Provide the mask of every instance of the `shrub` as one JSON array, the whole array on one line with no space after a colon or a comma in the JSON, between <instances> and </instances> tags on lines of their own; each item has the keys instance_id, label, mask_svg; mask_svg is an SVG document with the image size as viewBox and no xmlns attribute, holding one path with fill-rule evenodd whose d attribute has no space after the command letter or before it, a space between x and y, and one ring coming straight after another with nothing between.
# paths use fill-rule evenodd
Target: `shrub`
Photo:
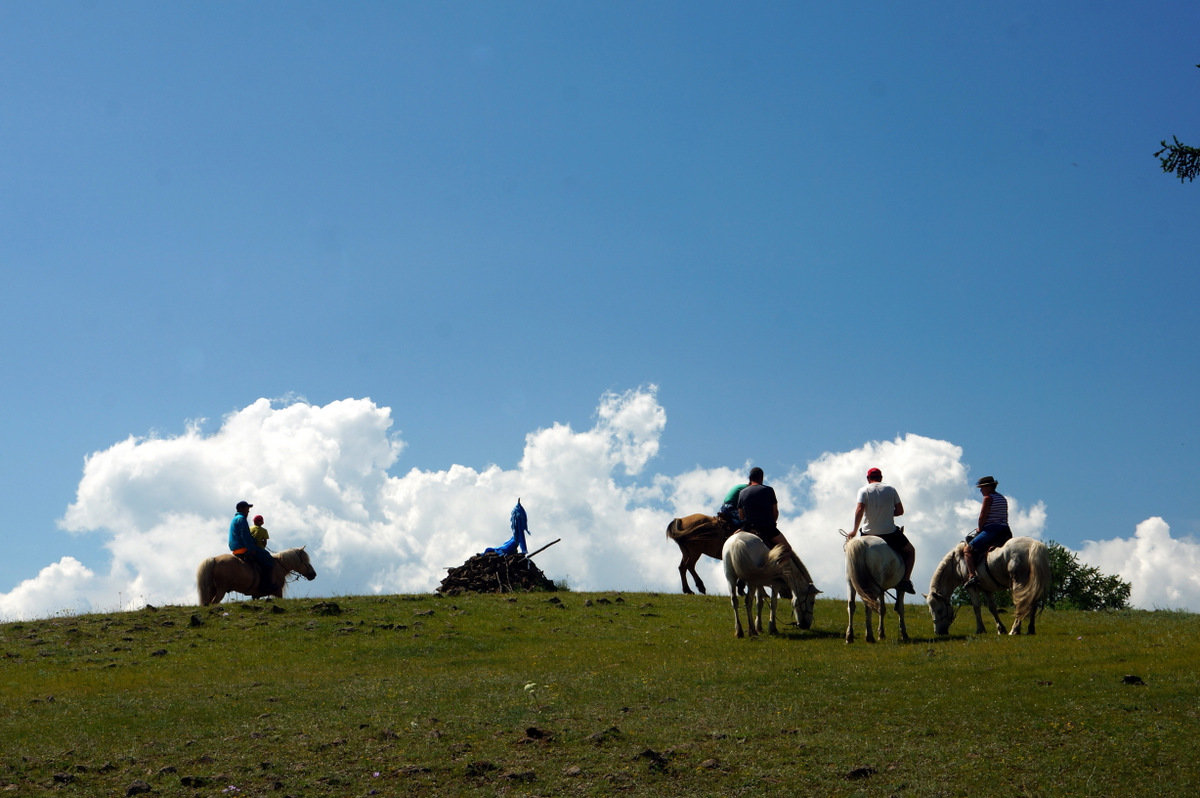
<instances>
[{"instance_id":1,"label":"shrub","mask_svg":"<svg viewBox=\"0 0 1200 798\"><path fill-rule=\"evenodd\" d=\"M1128 609L1131 590L1131 584L1122 580L1118 576L1102 574L1098 568L1080 562L1076 553L1053 541L1048 541L1048 545L1051 563L1052 585L1046 605L1059 609L1098 610L1105 609Z\"/></svg>"}]
</instances>

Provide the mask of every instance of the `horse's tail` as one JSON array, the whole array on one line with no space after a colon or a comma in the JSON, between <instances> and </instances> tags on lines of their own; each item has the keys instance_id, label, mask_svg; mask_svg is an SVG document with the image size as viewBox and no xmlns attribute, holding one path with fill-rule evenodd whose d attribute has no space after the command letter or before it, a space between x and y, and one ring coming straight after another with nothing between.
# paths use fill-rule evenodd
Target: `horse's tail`
<instances>
[{"instance_id":1,"label":"horse's tail","mask_svg":"<svg viewBox=\"0 0 1200 798\"><path fill-rule=\"evenodd\" d=\"M731 531L723 525L717 517L700 514L694 514L679 518L675 518L667 525L666 536L676 541L711 538L719 539L723 542L728 536Z\"/></svg>"},{"instance_id":2,"label":"horse's tail","mask_svg":"<svg viewBox=\"0 0 1200 798\"><path fill-rule=\"evenodd\" d=\"M881 599L883 591L872 571L869 560L870 548L861 536L850 541L847 547L847 577L851 587L871 610L879 614L883 612ZM880 595L874 594L877 589Z\"/></svg>"},{"instance_id":3,"label":"horse's tail","mask_svg":"<svg viewBox=\"0 0 1200 798\"><path fill-rule=\"evenodd\" d=\"M1038 604L1043 601L1049 593L1052 578L1051 573L1048 548L1042 541L1032 540L1027 550L1024 565L1027 573L1011 575L1012 579L1011 591L1014 605L1015 620L1031 617L1036 610Z\"/></svg>"},{"instance_id":4,"label":"horse's tail","mask_svg":"<svg viewBox=\"0 0 1200 798\"><path fill-rule=\"evenodd\" d=\"M200 606L205 606L209 604L214 593L213 571L215 566L215 558L206 558L199 566L196 574L198 598Z\"/></svg>"}]
</instances>

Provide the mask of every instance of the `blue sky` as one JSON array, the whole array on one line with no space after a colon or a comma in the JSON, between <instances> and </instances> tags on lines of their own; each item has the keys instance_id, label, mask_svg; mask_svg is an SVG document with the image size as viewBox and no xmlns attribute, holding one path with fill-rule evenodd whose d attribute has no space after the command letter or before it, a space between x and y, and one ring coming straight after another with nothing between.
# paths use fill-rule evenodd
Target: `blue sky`
<instances>
[{"instance_id":1,"label":"blue sky","mask_svg":"<svg viewBox=\"0 0 1200 798\"><path fill-rule=\"evenodd\" d=\"M150 564L220 548L238 490L279 513L278 540L306 544L329 564L308 592L433 589L433 572L503 538L515 495L539 495L529 526L551 518L569 535L542 567L562 567L579 588L678 589L673 552L659 525L674 512L713 511L729 480L756 463L783 489L801 555L821 559L839 520L812 514L844 493L844 527L869 457L890 456L888 480L919 496L924 478L943 486L927 508L905 504L927 527L930 566L953 541L979 475L992 474L1030 515L1026 532L1058 541L1138 580L1162 558L1199 563L1200 514L1195 489L1200 187L1161 173L1153 154L1164 137L1200 143L1200 8L1193 3L930 4L512 3L72 3L0 5L0 258L5 276L0 357L7 407L0 424L7 554L0 566L0 617L114 607L132 600L177 601L192 588L138 582ZM504 485L482 501L497 518L445 531L454 493L427 500L428 481L476 495L492 477ZM339 515L306 492L336 449L347 456L337 495L389 495ZM604 572L592 560L623 560L639 538L613 540L617 528L650 536L651 567ZM87 596L46 590L66 557L98 584ZM1142 605L1200 607L1200 584L1185 576L1176 593L1143 595ZM229 469L181 468L178 449L199 442L204 463L224 457ZM366 529L395 543L387 552L353 548ZM261 447L289 445L298 480ZM600 438L606 477L579 465ZM289 430L277 438L245 430L249 419ZM813 465L845 461L847 475L824 478ZM591 479L617 492L581 503ZM612 408L638 407L634 422L605 420ZM104 489L89 492L85 460ZM629 439L653 456L628 458Z\"/></svg>"}]
</instances>

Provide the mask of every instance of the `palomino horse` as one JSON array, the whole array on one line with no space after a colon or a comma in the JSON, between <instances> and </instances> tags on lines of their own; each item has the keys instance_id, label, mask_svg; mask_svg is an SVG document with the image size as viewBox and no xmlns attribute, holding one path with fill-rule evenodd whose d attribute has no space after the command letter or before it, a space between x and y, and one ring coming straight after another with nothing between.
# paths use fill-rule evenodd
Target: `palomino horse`
<instances>
[{"instance_id":1,"label":"palomino horse","mask_svg":"<svg viewBox=\"0 0 1200 798\"><path fill-rule=\"evenodd\" d=\"M687 574L690 573L700 594L707 594L704 584L695 571L695 567L701 556L706 555L720 560L723 544L735 530L720 517L701 514L694 514L674 519L667 527L667 537L675 541L681 550L682 558L679 567L683 593L694 594L687 581Z\"/></svg>"},{"instance_id":2,"label":"palomino horse","mask_svg":"<svg viewBox=\"0 0 1200 798\"><path fill-rule=\"evenodd\" d=\"M903 558L880 537L875 535L860 535L847 541L845 545L846 567L849 595L847 604L848 622L845 639L848 644L854 641L853 622L856 608L855 595L861 596L864 604L866 637L867 643L875 643L875 638L872 626L872 612L878 613L878 636L881 641L885 638L884 618L886 607L886 590L896 587L904 577L905 565ZM898 617L900 639L906 643L909 639L906 629L902 591L896 591L895 611Z\"/></svg>"},{"instance_id":3,"label":"palomino horse","mask_svg":"<svg viewBox=\"0 0 1200 798\"><path fill-rule=\"evenodd\" d=\"M808 629L812 626L815 597L820 592L814 585L807 569L787 546L777 546L768 551L767 545L756 535L746 532L736 532L723 543L721 555L735 617L735 633L738 638L745 636L740 619L738 588L739 579L746 584L745 604L749 633L752 637L762 631L761 617L766 587L771 589L769 632L776 635L776 607L778 594L791 595L793 620L802 629ZM757 614L752 616L752 600L756 600Z\"/></svg>"},{"instance_id":4,"label":"palomino horse","mask_svg":"<svg viewBox=\"0 0 1200 798\"><path fill-rule=\"evenodd\" d=\"M282 588L272 593L261 591L259 587L260 577L257 565L246 562L231 554L225 554L203 560L197 571L197 587L201 606L219 603L228 592L242 593L256 598L269 595L282 598ZM311 581L317 576L305 551L303 547L288 549L271 555L276 561L274 568L274 581L281 586L289 573L296 573Z\"/></svg>"},{"instance_id":5,"label":"palomino horse","mask_svg":"<svg viewBox=\"0 0 1200 798\"><path fill-rule=\"evenodd\" d=\"M1005 627L997 611L992 593L1006 589L1011 590L1014 607L1014 620L1008 634L1020 634L1022 621L1028 618L1028 634L1035 634L1036 607L1047 597L1051 582L1049 551L1043 542L1027 537L1016 537L988 553L986 560L978 569L979 586L967 588L977 621L977 633L985 633L980 606L980 592L984 594L989 609L996 623L997 633L1004 634ZM968 575L963 552L964 543L959 543L944 557L933 575L927 600L934 623L935 632L940 635L947 634L955 615L951 600L954 589L966 583Z\"/></svg>"}]
</instances>

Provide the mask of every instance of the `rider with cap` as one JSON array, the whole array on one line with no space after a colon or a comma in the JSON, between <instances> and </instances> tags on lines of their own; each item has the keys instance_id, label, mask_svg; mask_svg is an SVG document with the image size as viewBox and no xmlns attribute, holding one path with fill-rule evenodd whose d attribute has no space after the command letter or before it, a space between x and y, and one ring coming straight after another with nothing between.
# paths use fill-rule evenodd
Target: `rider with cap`
<instances>
[{"instance_id":1,"label":"rider with cap","mask_svg":"<svg viewBox=\"0 0 1200 798\"><path fill-rule=\"evenodd\" d=\"M867 472L867 484L858 491L853 525L846 540L853 538L861 530L862 535L874 535L880 537L901 557L905 568L904 577L896 588L898 592L916 593L911 581L911 576L915 563L915 549L905 535L902 527L897 527L892 519L904 514L904 507L895 488L882 482L882 470L872 467Z\"/></svg>"},{"instance_id":2,"label":"rider with cap","mask_svg":"<svg viewBox=\"0 0 1200 798\"><path fill-rule=\"evenodd\" d=\"M259 589L260 595L267 595L278 591L281 587L274 579L275 560L266 550L259 545L252 534L246 517L249 510L253 505L243 500L236 504L236 513L230 524L228 544L233 555L247 555L258 565L261 575Z\"/></svg>"},{"instance_id":3,"label":"rider with cap","mask_svg":"<svg viewBox=\"0 0 1200 798\"><path fill-rule=\"evenodd\" d=\"M972 587L978 584L976 560L981 557L985 559L990 549L1002 546L1013 536L1008 523L1008 514L1007 499L995 490L998 483L992 476L985 476L977 481L977 487L984 496L975 533L968 541L964 554L969 577L964 586Z\"/></svg>"}]
</instances>

